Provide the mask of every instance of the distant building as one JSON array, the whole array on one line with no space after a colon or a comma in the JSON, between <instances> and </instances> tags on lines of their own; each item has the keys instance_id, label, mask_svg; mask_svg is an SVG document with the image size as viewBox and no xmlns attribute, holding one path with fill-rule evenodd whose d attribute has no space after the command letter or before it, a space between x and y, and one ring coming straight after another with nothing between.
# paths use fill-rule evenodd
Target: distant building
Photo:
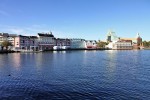
<instances>
[{"instance_id":1,"label":"distant building","mask_svg":"<svg viewBox=\"0 0 150 100\"><path fill-rule=\"evenodd\" d=\"M109 42L118 41L118 38L116 34L114 33L116 32L110 31L109 31L107 35L106 41Z\"/></svg>"},{"instance_id":2,"label":"distant building","mask_svg":"<svg viewBox=\"0 0 150 100\"><path fill-rule=\"evenodd\" d=\"M48 32L50 33L38 33L38 45L40 50L49 50L53 49L53 48L55 44L55 38L53 34L51 33L53 32Z\"/></svg>"},{"instance_id":3,"label":"distant building","mask_svg":"<svg viewBox=\"0 0 150 100\"><path fill-rule=\"evenodd\" d=\"M139 49L140 47L141 45L142 47L142 39L139 34L138 32L135 38L124 38L120 37L118 38L115 33L116 32L112 32L110 31L107 35L107 42L109 43L106 47L113 49Z\"/></svg>"},{"instance_id":4,"label":"distant building","mask_svg":"<svg viewBox=\"0 0 150 100\"><path fill-rule=\"evenodd\" d=\"M111 42L107 45L107 49L108 48L115 50L129 50L133 49L132 41L130 40L123 40L125 41L120 40L115 42Z\"/></svg>"},{"instance_id":5,"label":"distant building","mask_svg":"<svg viewBox=\"0 0 150 100\"><path fill-rule=\"evenodd\" d=\"M17 35L19 36L15 37L15 46L14 44L15 50L38 50L38 43L37 38L38 40L37 36L29 36Z\"/></svg>"},{"instance_id":6,"label":"distant building","mask_svg":"<svg viewBox=\"0 0 150 100\"><path fill-rule=\"evenodd\" d=\"M114 43L112 49L121 50L129 50L133 49L132 41L131 40L127 40L125 41L118 41Z\"/></svg>"},{"instance_id":7,"label":"distant building","mask_svg":"<svg viewBox=\"0 0 150 100\"><path fill-rule=\"evenodd\" d=\"M88 40L84 41L86 42L86 48L97 48L97 44L96 40Z\"/></svg>"},{"instance_id":8,"label":"distant building","mask_svg":"<svg viewBox=\"0 0 150 100\"><path fill-rule=\"evenodd\" d=\"M0 45L2 50L2 45L1 47L2 42L7 41L11 43L12 45L13 46L9 46L8 49L12 49L14 47L15 41L15 37L17 37L17 35L15 34L4 33L0 33Z\"/></svg>"},{"instance_id":9,"label":"distant building","mask_svg":"<svg viewBox=\"0 0 150 100\"><path fill-rule=\"evenodd\" d=\"M86 43L85 39L79 39L73 38L75 39L70 39L70 48L73 49L85 49L86 47Z\"/></svg>"},{"instance_id":10,"label":"distant building","mask_svg":"<svg viewBox=\"0 0 150 100\"><path fill-rule=\"evenodd\" d=\"M140 48L141 45L142 47L142 39L139 34L138 32L135 38L120 38L120 40L131 40L133 45L133 48L136 49Z\"/></svg>"},{"instance_id":11,"label":"distant building","mask_svg":"<svg viewBox=\"0 0 150 100\"><path fill-rule=\"evenodd\" d=\"M17 35L15 34L4 33L0 33L0 44L4 41L9 41L14 47L14 42L16 36L17 38Z\"/></svg>"},{"instance_id":12,"label":"distant building","mask_svg":"<svg viewBox=\"0 0 150 100\"><path fill-rule=\"evenodd\" d=\"M66 38L59 38L55 39L55 46L53 48L54 50L63 49L69 49L70 47L70 39Z\"/></svg>"}]
</instances>

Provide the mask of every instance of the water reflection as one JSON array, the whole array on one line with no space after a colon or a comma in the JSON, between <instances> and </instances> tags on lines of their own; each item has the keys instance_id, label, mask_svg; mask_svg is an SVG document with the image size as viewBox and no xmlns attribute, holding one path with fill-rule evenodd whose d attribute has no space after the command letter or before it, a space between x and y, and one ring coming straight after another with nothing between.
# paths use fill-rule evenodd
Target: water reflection
<instances>
[{"instance_id":1,"label":"water reflection","mask_svg":"<svg viewBox=\"0 0 150 100\"><path fill-rule=\"evenodd\" d=\"M110 50L106 52L107 54L107 59L106 57L108 65L107 64L106 68L109 74L115 73L113 72L116 70L116 66L117 62L116 63L117 55L117 51L111 50Z\"/></svg>"},{"instance_id":2,"label":"water reflection","mask_svg":"<svg viewBox=\"0 0 150 100\"><path fill-rule=\"evenodd\" d=\"M13 67L18 71L19 71L21 66L20 67L21 63L21 57L20 53L15 53L11 55L9 55L10 61L12 61L11 65L12 63L12 67Z\"/></svg>"},{"instance_id":3,"label":"water reflection","mask_svg":"<svg viewBox=\"0 0 150 100\"><path fill-rule=\"evenodd\" d=\"M150 96L149 88L150 90L150 78L149 61L147 61L149 58L150 52L138 51L140 52L130 51L68 51L64 52L60 51L61 52L54 52L32 53L16 53L5 55L0 55L0 99L4 100L5 99L10 99L12 100L17 98L28 99L48 99L46 100L53 99L74 99L78 100L89 99L93 100L98 99L108 99L106 100L115 99L123 100L121 99L132 100L143 99L148 100L150 99L149 94ZM144 65L140 62L141 58L143 62L144 60ZM8 76L9 73L12 76Z\"/></svg>"}]
</instances>

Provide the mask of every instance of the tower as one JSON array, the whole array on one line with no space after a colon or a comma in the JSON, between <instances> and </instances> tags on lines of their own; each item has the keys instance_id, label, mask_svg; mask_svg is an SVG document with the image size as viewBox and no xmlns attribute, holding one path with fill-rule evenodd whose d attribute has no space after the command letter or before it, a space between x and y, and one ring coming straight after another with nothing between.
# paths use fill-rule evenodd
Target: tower
<instances>
[{"instance_id":1,"label":"tower","mask_svg":"<svg viewBox=\"0 0 150 100\"><path fill-rule=\"evenodd\" d=\"M139 33L138 32L136 36L137 42L137 46L141 46L142 44L142 38L141 38Z\"/></svg>"},{"instance_id":2,"label":"tower","mask_svg":"<svg viewBox=\"0 0 150 100\"><path fill-rule=\"evenodd\" d=\"M118 40L118 38L116 34L114 34L116 33L110 30L107 35L107 42L119 41Z\"/></svg>"}]
</instances>

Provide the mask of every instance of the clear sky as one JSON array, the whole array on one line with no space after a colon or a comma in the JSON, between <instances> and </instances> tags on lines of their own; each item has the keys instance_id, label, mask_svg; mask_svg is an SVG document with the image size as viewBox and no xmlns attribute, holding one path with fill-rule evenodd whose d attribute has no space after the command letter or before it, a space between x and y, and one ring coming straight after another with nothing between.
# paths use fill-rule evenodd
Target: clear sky
<instances>
[{"instance_id":1,"label":"clear sky","mask_svg":"<svg viewBox=\"0 0 150 100\"><path fill-rule=\"evenodd\" d=\"M79 38L100 40L104 40L108 31L110 29L116 32L117 35L121 37L135 37L137 32L139 32L141 36L144 40L150 40L150 0L0 0L0 32L6 32L19 34L30 35L35 35L39 32L46 32L51 30L55 37Z\"/></svg>"}]
</instances>

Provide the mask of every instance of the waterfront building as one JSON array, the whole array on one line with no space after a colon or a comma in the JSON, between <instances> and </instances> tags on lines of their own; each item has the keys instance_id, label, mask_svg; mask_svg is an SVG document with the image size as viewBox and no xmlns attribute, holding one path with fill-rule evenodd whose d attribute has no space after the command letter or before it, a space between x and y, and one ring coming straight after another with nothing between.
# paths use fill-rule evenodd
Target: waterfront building
<instances>
[{"instance_id":1,"label":"waterfront building","mask_svg":"<svg viewBox=\"0 0 150 100\"><path fill-rule=\"evenodd\" d=\"M131 38L127 38L117 37L115 33L115 32L110 31L107 35L107 41L109 44L105 47L113 49L139 49L142 45L142 38L140 36L138 32L136 36L137 37Z\"/></svg>"},{"instance_id":2,"label":"waterfront building","mask_svg":"<svg viewBox=\"0 0 150 100\"><path fill-rule=\"evenodd\" d=\"M120 40L131 40L133 45L133 48L136 49L140 48L142 45L142 39L139 34L138 32L136 36L137 37L131 38L120 38Z\"/></svg>"},{"instance_id":3,"label":"waterfront building","mask_svg":"<svg viewBox=\"0 0 150 100\"><path fill-rule=\"evenodd\" d=\"M0 45L3 41L7 41L9 36L9 34L7 33L0 33Z\"/></svg>"},{"instance_id":4,"label":"waterfront building","mask_svg":"<svg viewBox=\"0 0 150 100\"><path fill-rule=\"evenodd\" d=\"M94 49L97 48L97 44L96 40L88 40L84 41L86 42L86 48L90 48Z\"/></svg>"},{"instance_id":5,"label":"waterfront building","mask_svg":"<svg viewBox=\"0 0 150 100\"><path fill-rule=\"evenodd\" d=\"M53 32L48 32L50 33L38 33L38 45L40 50L49 50L53 49L53 48L55 44L55 38L53 34L51 33Z\"/></svg>"},{"instance_id":6,"label":"waterfront building","mask_svg":"<svg viewBox=\"0 0 150 100\"><path fill-rule=\"evenodd\" d=\"M34 51L38 51L39 50L38 41L38 37L36 36L29 36L29 42L30 46L29 44L30 48L29 49Z\"/></svg>"},{"instance_id":7,"label":"waterfront building","mask_svg":"<svg viewBox=\"0 0 150 100\"><path fill-rule=\"evenodd\" d=\"M63 49L69 49L70 47L70 39L66 38L59 38L55 39L55 46L53 48L54 50Z\"/></svg>"},{"instance_id":8,"label":"waterfront building","mask_svg":"<svg viewBox=\"0 0 150 100\"><path fill-rule=\"evenodd\" d=\"M125 40L123 41L118 41L114 43L112 49L119 50L129 50L133 49L132 41L130 40Z\"/></svg>"},{"instance_id":9,"label":"waterfront building","mask_svg":"<svg viewBox=\"0 0 150 100\"><path fill-rule=\"evenodd\" d=\"M85 49L86 47L86 43L85 39L81 39L73 38L74 39L70 39L70 48L73 49Z\"/></svg>"},{"instance_id":10,"label":"waterfront building","mask_svg":"<svg viewBox=\"0 0 150 100\"><path fill-rule=\"evenodd\" d=\"M29 36L17 35L19 36L15 37L15 42L14 49L18 51L19 50L32 50L35 51L33 50L38 50L38 45L37 36Z\"/></svg>"},{"instance_id":11,"label":"waterfront building","mask_svg":"<svg viewBox=\"0 0 150 100\"><path fill-rule=\"evenodd\" d=\"M11 43L13 45L11 46L9 46L8 49L12 49L12 47L14 47L15 41L15 37L17 37L17 35L15 34L4 33L0 33L0 46L2 42L7 41Z\"/></svg>"},{"instance_id":12,"label":"waterfront building","mask_svg":"<svg viewBox=\"0 0 150 100\"><path fill-rule=\"evenodd\" d=\"M129 50L133 49L132 41L130 40L120 40L115 42L111 42L105 47L115 50Z\"/></svg>"},{"instance_id":13,"label":"waterfront building","mask_svg":"<svg viewBox=\"0 0 150 100\"><path fill-rule=\"evenodd\" d=\"M18 35L15 34L3 33L0 33L0 44L4 41L8 41L13 45L14 45L14 41L16 36Z\"/></svg>"}]
</instances>

